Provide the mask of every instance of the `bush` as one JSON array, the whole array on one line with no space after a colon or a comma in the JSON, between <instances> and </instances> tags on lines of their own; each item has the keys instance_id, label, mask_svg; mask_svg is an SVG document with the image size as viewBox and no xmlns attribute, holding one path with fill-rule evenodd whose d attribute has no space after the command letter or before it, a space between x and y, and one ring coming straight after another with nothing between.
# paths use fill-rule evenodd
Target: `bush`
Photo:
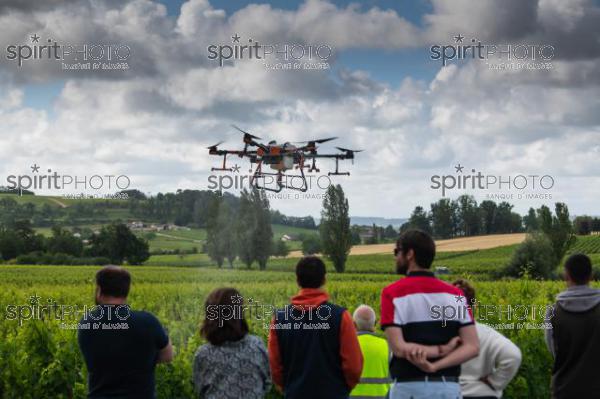
<instances>
[{"instance_id":1,"label":"bush","mask_svg":"<svg viewBox=\"0 0 600 399\"><path fill-rule=\"evenodd\" d=\"M111 264L110 259L103 257L76 257L62 253L51 254L37 251L18 256L15 260L15 264L26 265L102 265Z\"/></svg>"},{"instance_id":2,"label":"bush","mask_svg":"<svg viewBox=\"0 0 600 399\"><path fill-rule=\"evenodd\" d=\"M302 253L305 255L311 255L322 252L322 250L320 237L315 235L310 234L304 236L302 240Z\"/></svg>"},{"instance_id":3,"label":"bush","mask_svg":"<svg viewBox=\"0 0 600 399\"><path fill-rule=\"evenodd\" d=\"M519 278L525 275L537 279L547 279L556 277L555 270L558 262L555 257L552 245L547 236L541 233L533 233L528 235L525 241L515 250L509 263L502 271L501 275Z\"/></svg>"}]
</instances>

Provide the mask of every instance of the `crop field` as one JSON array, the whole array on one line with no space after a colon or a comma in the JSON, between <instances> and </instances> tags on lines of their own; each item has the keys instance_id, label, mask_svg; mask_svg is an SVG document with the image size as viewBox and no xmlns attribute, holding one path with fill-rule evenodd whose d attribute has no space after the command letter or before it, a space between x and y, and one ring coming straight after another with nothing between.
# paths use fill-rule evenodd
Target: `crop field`
<instances>
[{"instance_id":1,"label":"crop field","mask_svg":"<svg viewBox=\"0 0 600 399\"><path fill-rule=\"evenodd\" d=\"M93 306L94 278L97 266L26 266L0 265L0 398L84 398L86 391L86 370L77 346L76 331L70 327L81 318L85 306ZM237 261L233 268L216 269L205 254L152 256L147 265L129 267L133 280L129 302L134 309L143 309L155 313L167 329L175 346L176 356L172 364L157 366L157 389L159 398L194 398L191 382L192 362L195 351L203 342L198 333L198 327L203 317L203 302L209 292L216 287L233 286L240 290L247 303L253 304L246 313L252 332L265 340L268 332L266 326L273 308L282 307L297 290L293 270L297 259L277 258L270 260L267 271L249 270ZM505 392L504 398L548 398L552 362L543 339L544 330L539 328L545 308L564 287L562 281L508 280L491 281L488 272L507 263L516 244L488 249L438 253L435 266L446 266L452 274L440 276L448 281L458 277L468 277L476 287L480 311L475 313L479 322L495 325L522 349L523 363L518 374ZM361 303L372 305L378 313L381 288L399 278L393 274L394 265L391 253L350 256L345 274L333 273L330 263L327 287L333 301L353 311ZM573 250L589 252L596 267L600 263L599 237L580 237ZM528 309L525 320L514 311L511 318L495 309L525 305ZM36 309L48 304L65 312L62 319L56 316L61 312L36 314ZM271 398L280 398L273 390Z\"/></svg>"},{"instance_id":2,"label":"crop field","mask_svg":"<svg viewBox=\"0 0 600 399\"><path fill-rule=\"evenodd\" d=\"M487 249L502 246L506 246L520 243L526 238L526 233L515 233L513 234L499 234L480 236L465 237L443 240L436 240L437 250L441 252L458 252ZM349 255L387 254L393 251L395 243L385 243L383 244L361 245L353 246ZM290 253L289 257L298 257L302 255L298 250Z\"/></svg>"}]
</instances>

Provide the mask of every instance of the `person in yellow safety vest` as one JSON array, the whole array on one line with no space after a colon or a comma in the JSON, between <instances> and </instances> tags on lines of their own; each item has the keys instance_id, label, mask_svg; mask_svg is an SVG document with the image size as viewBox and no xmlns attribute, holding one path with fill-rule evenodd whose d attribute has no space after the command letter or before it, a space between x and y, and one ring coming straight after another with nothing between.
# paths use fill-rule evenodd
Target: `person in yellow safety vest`
<instances>
[{"instance_id":1,"label":"person in yellow safety vest","mask_svg":"<svg viewBox=\"0 0 600 399\"><path fill-rule=\"evenodd\" d=\"M363 367L360 380L358 384L351 392L350 397L354 399L385 399L392 382L389 376L389 366L390 352L386 339L378 337L374 334L376 319L376 315L373 309L367 305L360 305L355 311L353 315L354 323L357 329L358 339L364 360Z\"/></svg>"}]
</instances>

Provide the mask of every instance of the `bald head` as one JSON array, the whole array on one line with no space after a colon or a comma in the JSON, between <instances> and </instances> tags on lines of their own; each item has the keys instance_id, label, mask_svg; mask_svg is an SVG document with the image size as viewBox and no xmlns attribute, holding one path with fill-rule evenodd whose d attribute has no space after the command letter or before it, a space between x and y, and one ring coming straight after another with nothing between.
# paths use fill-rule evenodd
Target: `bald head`
<instances>
[{"instance_id":1,"label":"bald head","mask_svg":"<svg viewBox=\"0 0 600 399\"><path fill-rule=\"evenodd\" d=\"M376 315L374 310L370 306L362 304L356 309L353 314L353 319L356 326L359 331L374 331L375 329Z\"/></svg>"}]
</instances>

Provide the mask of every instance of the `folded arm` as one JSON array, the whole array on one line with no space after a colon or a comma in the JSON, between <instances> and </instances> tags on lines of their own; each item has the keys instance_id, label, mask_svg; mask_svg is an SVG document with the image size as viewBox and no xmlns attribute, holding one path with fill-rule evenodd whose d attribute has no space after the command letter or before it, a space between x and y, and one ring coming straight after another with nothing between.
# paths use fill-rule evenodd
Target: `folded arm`
<instances>
[{"instance_id":1,"label":"folded arm","mask_svg":"<svg viewBox=\"0 0 600 399\"><path fill-rule=\"evenodd\" d=\"M390 326L385 329L385 334L390 348L395 357L402 358L408 358L409 354L424 353L426 358L430 359L443 357L453 350L460 342L460 338L456 337L452 339L447 343L442 345L424 345L405 341L403 335L401 327L395 326Z\"/></svg>"}]
</instances>

